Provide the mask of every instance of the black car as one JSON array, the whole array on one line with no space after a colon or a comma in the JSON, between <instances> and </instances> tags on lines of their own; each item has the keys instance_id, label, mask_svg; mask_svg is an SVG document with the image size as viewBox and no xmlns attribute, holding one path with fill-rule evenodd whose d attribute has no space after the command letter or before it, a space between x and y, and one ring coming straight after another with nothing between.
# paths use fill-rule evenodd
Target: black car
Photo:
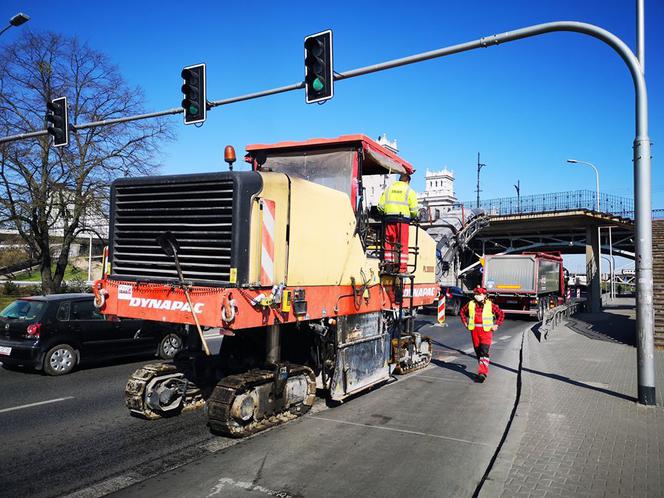
<instances>
[{"instance_id":1,"label":"black car","mask_svg":"<svg viewBox=\"0 0 664 498\"><path fill-rule=\"evenodd\" d=\"M82 361L115 358L152 352L164 359L169 359L182 349L183 343L182 329L175 325L129 319L108 320L94 307L92 294L77 293L20 298L9 305L0 313L0 362L6 367L22 365L35 368L51 375L61 375L69 373Z\"/></svg>"}]
</instances>

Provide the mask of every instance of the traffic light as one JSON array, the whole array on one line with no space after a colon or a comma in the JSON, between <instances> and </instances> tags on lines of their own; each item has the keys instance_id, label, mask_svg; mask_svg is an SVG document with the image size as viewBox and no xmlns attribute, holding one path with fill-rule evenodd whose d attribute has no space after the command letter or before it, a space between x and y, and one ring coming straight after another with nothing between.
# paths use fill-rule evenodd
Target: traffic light
<instances>
[{"instance_id":1,"label":"traffic light","mask_svg":"<svg viewBox=\"0 0 664 498\"><path fill-rule=\"evenodd\" d=\"M67 101L65 96L60 98L57 98L47 103L47 112L46 119L48 123L47 128L48 133L53 136L53 143L54 147L67 146L69 141L68 112Z\"/></svg>"},{"instance_id":2,"label":"traffic light","mask_svg":"<svg viewBox=\"0 0 664 498\"><path fill-rule=\"evenodd\" d=\"M332 30L327 30L322 32L305 37L304 43L305 53L305 93L306 103L313 103L327 100L333 97L333 61Z\"/></svg>"},{"instance_id":3,"label":"traffic light","mask_svg":"<svg viewBox=\"0 0 664 498\"><path fill-rule=\"evenodd\" d=\"M182 70L181 75L183 79L182 92L184 96L182 102L182 106L184 110L184 124L190 124L201 123L205 121L207 112L206 87L206 68L205 64L199 64L186 67Z\"/></svg>"}]
</instances>

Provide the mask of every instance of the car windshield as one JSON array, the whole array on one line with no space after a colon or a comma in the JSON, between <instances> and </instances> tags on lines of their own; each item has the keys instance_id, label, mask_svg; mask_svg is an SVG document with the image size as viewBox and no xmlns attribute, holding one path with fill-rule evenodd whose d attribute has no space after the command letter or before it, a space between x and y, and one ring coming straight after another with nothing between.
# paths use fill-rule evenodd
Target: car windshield
<instances>
[{"instance_id":1,"label":"car windshield","mask_svg":"<svg viewBox=\"0 0 664 498\"><path fill-rule=\"evenodd\" d=\"M0 317L14 319L31 320L39 316L45 305L45 303L40 301L24 300L17 300L8 305L0 314Z\"/></svg>"}]
</instances>

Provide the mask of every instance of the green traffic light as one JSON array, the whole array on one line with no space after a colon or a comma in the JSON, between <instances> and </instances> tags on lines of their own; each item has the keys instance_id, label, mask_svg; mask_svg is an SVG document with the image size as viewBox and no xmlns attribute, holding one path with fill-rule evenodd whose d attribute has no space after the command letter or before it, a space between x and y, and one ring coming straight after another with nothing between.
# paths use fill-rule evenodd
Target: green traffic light
<instances>
[{"instance_id":1,"label":"green traffic light","mask_svg":"<svg viewBox=\"0 0 664 498\"><path fill-rule=\"evenodd\" d=\"M323 82L319 79L321 78L315 78L313 82L312 86L315 91L321 91L324 87Z\"/></svg>"},{"instance_id":2,"label":"green traffic light","mask_svg":"<svg viewBox=\"0 0 664 498\"><path fill-rule=\"evenodd\" d=\"M197 115L199 110L197 106L192 105L191 104L189 108L189 113L192 115Z\"/></svg>"}]
</instances>

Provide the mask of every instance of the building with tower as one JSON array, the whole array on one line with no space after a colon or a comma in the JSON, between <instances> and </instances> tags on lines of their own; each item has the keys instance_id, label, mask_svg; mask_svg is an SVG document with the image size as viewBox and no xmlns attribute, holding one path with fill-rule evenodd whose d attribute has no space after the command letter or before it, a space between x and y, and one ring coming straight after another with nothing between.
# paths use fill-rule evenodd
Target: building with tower
<instances>
[{"instance_id":1,"label":"building with tower","mask_svg":"<svg viewBox=\"0 0 664 498\"><path fill-rule=\"evenodd\" d=\"M457 202L454 192L454 172L444 168L443 170L435 171L426 170L425 179L425 191L418 194L418 201L420 206L428 209L432 219L439 219L445 213L449 211L453 204Z\"/></svg>"}]
</instances>

